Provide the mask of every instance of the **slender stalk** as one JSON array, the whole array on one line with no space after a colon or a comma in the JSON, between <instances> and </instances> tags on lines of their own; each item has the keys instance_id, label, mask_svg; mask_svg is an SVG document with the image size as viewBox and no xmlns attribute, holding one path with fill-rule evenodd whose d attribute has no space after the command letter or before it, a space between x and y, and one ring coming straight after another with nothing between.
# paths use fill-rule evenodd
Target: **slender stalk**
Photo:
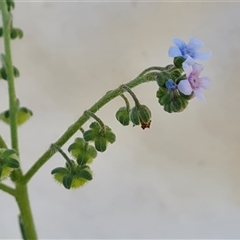
<instances>
[{"instance_id":1,"label":"slender stalk","mask_svg":"<svg viewBox=\"0 0 240 240\"><path fill-rule=\"evenodd\" d=\"M17 116L16 118L17 110L17 100L15 90L14 77L12 60L11 47L11 43L10 45L11 40L10 36L12 17L11 13L7 10L7 6L6 1L2 0L1 2L0 0L0 6L2 13L3 27L4 49L5 49L4 66L6 70L7 76L8 89L9 97L9 106L10 118L11 138L12 148L16 150L17 154L19 152L18 145L18 141L17 120Z\"/></svg>"},{"instance_id":2,"label":"slender stalk","mask_svg":"<svg viewBox=\"0 0 240 240\"><path fill-rule=\"evenodd\" d=\"M87 110L83 113L86 115L93 118L94 119L99 123L102 128L105 128L105 125L101 119L92 112L88 110Z\"/></svg>"},{"instance_id":3,"label":"slender stalk","mask_svg":"<svg viewBox=\"0 0 240 240\"><path fill-rule=\"evenodd\" d=\"M124 99L127 111L128 110L129 112L130 108L130 104L127 98L124 94L119 95Z\"/></svg>"},{"instance_id":4,"label":"slender stalk","mask_svg":"<svg viewBox=\"0 0 240 240\"><path fill-rule=\"evenodd\" d=\"M12 149L16 150L18 157L19 155L18 136L17 121L18 99L17 101L15 90L14 77L12 60L11 49L11 39L10 37L12 21L12 16L9 10L8 11L6 0L0 0L0 7L2 14L3 30L3 34L5 55L2 55L3 60L2 62L7 74L7 78L9 99L10 124L11 139L11 143ZM13 171L12 175L15 180L16 186L16 190L13 190L6 186L1 184L1 189L7 191L12 195L14 195L18 204L20 211L21 218L23 223L24 231L26 235L27 239L31 239L33 240L37 239L37 236L34 224L28 196L27 185L21 181L22 173L21 169Z\"/></svg>"},{"instance_id":5,"label":"slender stalk","mask_svg":"<svg viewBox=\"0 0 240 240\"><path fill-rule=\"evenodd\" d=\"M12 188L2 183L0 183L0 189L5 192L13 196L17 195L16 194L16 193L15 189Z\"/></svg>"},{"instance_id":6,"label":"slender stalk","mask_svg":"<svg viewBox=\"0 0 240 240\"><path fill-rule=\"evenodd\" d=\"M134 93L130 88L125 85L120 86L130 94L134 101L136 106L139 106L140 104L139 100L138 99Z\"/></svg>"},{"instance_id":7,"label":"slender stalk","mask_svg":"<svg viewBox=\"0 0 240 240\"><path fill-rule=\"evenodd\" d=\"M73 163L68 157L65 153L58 145L54 144L52 144L52 148L53 148L59 152L67 162L69 165L69 166L73 167Z\"/></svg>"},{"instance_id":8,"label":"slender stalk","mask_svg":"<svg viewBox=\"0 0 240 240\"><path fill-rule=\"evenodd\" d=\"M76 122L71 125L55 143L53 143L60 147L61 147L76 133L89 118L90 117L83 114ZM51 147L36 161L36 162L28 171L28 172L24 175L23 180L26 184L44 164L54 155L55 151L53 151ZM120 95L124 92L124 90L121 86L113 90L109 91L98 101L88 110L92 112L95 113L110 101ZM156 77L159 73L160 72L150 72L150 73L143 75L139 76L125 85L130 88L132 88L146 82L155 81Z\"/></svg>"}]
</instances>

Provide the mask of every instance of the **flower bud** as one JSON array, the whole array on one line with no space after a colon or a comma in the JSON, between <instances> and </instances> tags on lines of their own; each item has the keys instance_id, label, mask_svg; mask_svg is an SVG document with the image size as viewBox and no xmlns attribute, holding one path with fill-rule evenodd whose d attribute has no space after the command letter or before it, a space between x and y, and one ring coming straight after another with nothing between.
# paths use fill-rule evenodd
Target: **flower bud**
<instances>
[{"instance_id":1,"label":"flower bud","mask_svg":"<svg viewBox=\"0 0 240 240\"><path fill-rule=\"evenodd\" d=\"M180 56L179 57L175 57L173 61L175 67L178 68L182 68L182 64L186 59L184 57Z\"/></svg>"},{"instance_id":2,"label":"flower bud","mask_svg":"<svg viewBox=\"0 0 240 240\"><path fill-rule=\"evenodd\" d=\"M157 77L157 82L160 87L164 86L166 82L168 79L172 79L172 77L170 73L166 71L163 71L159 73Z\"/></svg>"},{"instance_id":3,"label":"flower bud","mask_svg":"<svg viewBox=\"0 0 240 240\"><path fill-rule=\"evenodd\" d=\"M16 28L12 28L11 31L10 35L11 39L13 39L20 38L20 40L23 36L23 31L20 29Z\"/></svg>"},{"instance_id":4,"label":"flower bud","mask_svg":"<svg viewBox=\"0 0 240 240\"><path fill-rule=\"evenodd\" d=\"M26 122L33 114L31 110L25 107L22 107L18 109L17 116L17 125L19 126ZM9 124L10 124L10 114L9 110L7 110L1 113L0 114L0 120L1 120L6 123Z\"/></svg>"},{"instance_id":5,"label":"flower bud","mask_svg":"<svg viewBox=\"0 0 240 240\"><path fill-rule=\"evenodd\" d=\"M156 94L158 99L158 101L164 108L164 110L170 113L175 112L179 112L183 111L186 107L188 103L188 100L180 93L176 87L174 82L168 81L166 84L166 88L162 88L160 87Z\"/></svg>"},{"instance_id":6,"label":"flower bud","mask_svg":"<svg viewBox=\"0 0 240 240\"><path fill-rule=\"evenodd\" d=\"M84 132L83 136L85 141L93 141L95 146L96 150L100 152L104 152L106 150L108 142L109 143L114 143L116 139L116 136L108 126L104 125L104 127L102 126L97 122L93 122L90 126L91 129Z\"/></svg>"},{"instance_id":7,"label":"flower bud","mask_svg":"<svg viewBox=\"0 0 240 240\"><path fill-rule=\"evenodd\" d=\"M143 105L137 105L133 107L130 112L130 118L132 122L134 125L138 125L141 124L141 126L143 129L148 128L150 127L151 119L151 112L149 108L147 106Z\"/></svg>"},{"instance_id":8,"label":"flower bud","mask_svg":"<svg viewBox=\"0 0 240 240\"><path fill-rule=\"evenodd\" d=\"M8 78L7 77L7 73L5 68L3 66L0 70L0 75L2 79L7 80ZM20 76L20 72L19 71L16 67L13 66L13 73L15 78L16 78Z\"/></svg>"},{"instance_id":9,"label":"flower bud","mask_svg":"<svg viewBox=\"0 0 240 240\"><path fill-rule=\"evenodd\" d=\"M51 173L56 181L62 184L66 189L77 188L81 187L82 186L89 181L92 180L92 172L90 168L86 165L79 166L74 162L73 161L73 166L70 167L69 164L67 168L60 167L53 169Z\"/></svg>"},{"instance_id":10,"label":"flower bud","mask_svg":"<svg viewBox=\"0 0 240 240\"><path fill-rule=\"evenodd\" d=\"M0 148L0 180L1 180L5 178L15 169L19 168L19 159L14 150L10 149Z\"/></svg>"},{"instance_id":11,"label":"flower bud","mask_svg":"<svg viewBox=\"0 0 240 240\"><path fill-rule=\"evenodd\" d=\"M130 125L129 124L130 120L129 115L129 110L125 107L121 107L116 113L116 117L119 122L124 126Z\"/></svg>"},{"instance_id":12,"label":"flower bud","mask_svg":"<svg viewBox=\"0 0 240 240\"><path fill-rule=\"evenodd\" d=\"M68 151L76 158L79 165L87 164L88 163L92 163L93 159L97 156L97 152L95 148L87 143L84 139L80 138L76 138L74 142L74 143L69 146Z\"/></svg>"}]
</instances>

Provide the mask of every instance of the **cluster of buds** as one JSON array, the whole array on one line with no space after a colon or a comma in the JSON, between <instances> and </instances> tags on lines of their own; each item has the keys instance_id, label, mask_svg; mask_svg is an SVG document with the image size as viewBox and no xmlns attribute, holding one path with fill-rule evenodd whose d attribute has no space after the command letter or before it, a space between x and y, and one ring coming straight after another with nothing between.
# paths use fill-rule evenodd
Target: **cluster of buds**
<instances>
[{"instance_id":1,"label":"cluster of buds","mask_svg":"<svg viewBox=\"0 0 240 240\"><path fill-rule=\"evenodd\" d=\"M102 121L93 113L89 111L86 111L85 114L94 118L96 121L92 122L89 127L89 130L85 131L81 130L83 133L83 138L76 138L74 142L69 146L68 151L72 156L74 160L68 158L68 156L64 153L62 149L55 145L51 146L56 150L59 151L66 160L66 167L58 167L52 170L52 174L55 180L62 184L67 189L75 188L79 188L92 179L92 172L89 166L97 156L97 152L104 152L107 148L108 143L114 143L116 139L116 136L108 126L104 125ZM94 142L94 146L91 145L90 142Z\"/></svg>"},{"instance_id":2,"label":"cluster of buds","mask_svg":"<svg viewBox=\"0 0 240 240\"><path fill-rule=\"evenodd\" d=\"M169 47L169 56L174 57L173 65L168 65L165 70L161 72L157 78L157 82L159 86L159 90L157 92L157 98L159 99L159 103L164 106L164 110L170 113L173 112L179 112L183 111L186 107L189 100L196 96L198 98L203 101L205 100L201 89L208 89L211 80L207 77L201 77L199 76L202 70L203 70L203 66L195 62L197 59L201 60L205 60L211 56L211 52L203 53L196 52L203 46L203 42L196 38L191 38L188 44L179 39L175 38L173 40L176 46Z\"/></svg>"}]
</instances>

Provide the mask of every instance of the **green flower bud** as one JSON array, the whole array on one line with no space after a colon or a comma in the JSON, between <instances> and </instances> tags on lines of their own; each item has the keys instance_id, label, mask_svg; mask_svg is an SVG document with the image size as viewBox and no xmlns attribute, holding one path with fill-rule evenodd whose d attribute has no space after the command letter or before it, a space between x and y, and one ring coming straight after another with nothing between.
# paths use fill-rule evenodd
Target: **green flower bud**
<instances>
[{"instance_id":1,"label":"green flower bud","mask_svg":"<svg viewBox=\"0 0 240 240\"><path fill-rule=\"evenodd\" d=\"M25 107L22 107L18 109L17 116L17 125L19 126L26 122L33 114L31 110L30 110ZM7 110L1 113L0 114L0 120L1 120L6 123L9 124L10 124L10 114L9 110Z\"/></svg>"},{"instance_id":2,"label":"green flower bud","mask_svg":"<svg viewBox=\"0 0 240 240\"><path fill-rule=\"evenodd\" d=\"M3 66L0 70L0 75L2 79L7 80L7 73L5 68ZM19 77L20 75L20 74L19 70L15 67L13 65L13 73L15 78Z\"/></svg>"},{"instance_id":3,"label":"green flower bud","mask_svg":"<svg viewBox=\"0 0 240 240\"><path fill-rule=\"evenodd\" d=\"M131 112L125 107L121 107L116 113L116 117L119 122L124 126L130 125L129 124L130 120L129 116L129 112Z\"/></svg>"},{"instance_id":4,"label":"green flower bud","mask_svg":"<svg viewBox=\"0 0 240 240\"><path fill-rule=\"evenodd\" d=\"M93 141L95 146L96 150L100 152L104 152L106 150L108 142L110 143L114 143L116 139L116 137L115 135L109 127L105 125L104 127L102 126L97 122L93 122L90 126L91 129L84 132L83 136L85 141Z\"/></svg>"},{"instance_id":5,"label":"green flower bud","mask_svg":"<svg viewBox=\"0 0 240 240\"><path fill-rule=\"evenodd\" d=\"M151 112L149 108L147 106L143 105L137 105L133 107L130 112L130 118L132 122L134 125L138 125L141 124L141 126L143 129L148 128L150 127L151 119Z\"/></svg>"},{"instance_id":6,"label":"green flower bud","mask_svg":"<svg viewBox=\"0 0 240 240\"><path fill-rule=\"evenodd\" d=\"M10 35L11 39L16 39L18 37L18 33L16 29L14 28L12 28L11 31Z\"/></svg>"},{"instance_id":7,"label":"green flower bud","mask_svg":"<svg viewBox=\"0 0 240 240\"><path fill-rule=\"evenodd\" d=\"M20 40L23 36L23 31L20 29L16 28L12 28L11 30L11 34L10 35L11 39L13 39L20 38Z\"/></svg>"},{"instance_id":8,"label":"green flower bud","mask_svg":"<svg viewBox=\"0 0 240 240\"><path fill-rule=\"evenodd\" d=\"M13 8L14 10L15 4L13 0L6 0L7 6L9 13Z\"/></svg>"},{"instance_id":9,"label":"green flower bud","mask_svg":"<svg viewBox=\"0 0 240 240\"><path fill-rule=\"evenodd\" d=\"M182 68L182 64L186 59L184 57L180 56L179 57L175 57L173 62L175 67L178 68Z\"/></svg>"},{"instance_id":10,"label":"green flower bud","mask_svg":"<svg viewBox=\"0 0 240 240\"><path fill-rule=\"evenodd\" d=\"M19 168L19 159L14 150L10 149L0 148L0 180L1 180L5 178L10 175L11 172L15 169Z\"/></svg>"},{"instance_id":11,"label":"green flower bud","mask_svg":"<svg viewBox=\"0 0 240 240\"><path fill-rule=\"evenodd\" d=\"M66 189L77 188L81 187L82 186L89 181L92 180L92 172L90 168L86 165L78 166L74 161L73 164L70 168L69 164L68 167L64 168L60 167L53 169L51 173L56 181L62 184Z\"/></svg>"},{"instance_id":12,"label":"green flower bud","mask_svg":"<svg viewBox=\"0 0 240 240\"><path fill-rule=\"evenodd\" d=\"M108 143L106 139L107 138L101 137L100 137L96 139L94 143L95 145L96 150L100 152L104 152L105 151L107 147L107 143Z\"/></svg>"},{"instance_id":13,"label":"green flower bud","mask_svg":"<svg viewBox=\"0 0 240 240\"><path fill-rule=\"evenodd\" d=\"M184 110L187 106L188 105L188 101L177 89L170 89L162 88L160 87L156 94L158 99L158 102L163 106L165 111L170 113L175 112L180 112Z\"/></svg>"},{"instance_id":14,"label":"green flower bud","mask_svg":"<svg viewBox=\"0 0 240 240\"><path fill-rule=\"evenodd\" d=\"M172 79L172 77L170 73L166 71L163 71L159 73L157 77L157 82L160 87L164 86L166 82L168 79Z\"/></svg>"},{"instance_id":15,"label":"green flower bud","mask_svg":"<svg viewBox=\"0 0 240 240\"><path fill-rule=\"evenodd\" d=\"M74 142L74 143L69 146L68 151L76 158L79 165L82 165L88 163L92 163L93 159L96 158L97 154L97 153L96 149L92 146L87 143L84 139L80 138L76 138Z\"/></svg>"},{"instance_id":16,"label":"green flower bud","mask_svg":"<svg viewBox=\"0 0 240 240\"><path fill-rule=\"evenodd\" d=\"M175 70L171 71L171 74L172 78L170 79L175 80L177 79L182 75L183 71L179 69L173 69Z\"/></svg>"}]
</instances>

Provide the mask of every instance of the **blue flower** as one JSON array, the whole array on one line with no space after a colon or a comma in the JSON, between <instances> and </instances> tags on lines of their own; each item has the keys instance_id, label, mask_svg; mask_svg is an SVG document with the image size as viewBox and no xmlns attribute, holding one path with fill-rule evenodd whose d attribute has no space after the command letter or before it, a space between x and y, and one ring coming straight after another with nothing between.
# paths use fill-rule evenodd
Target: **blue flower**
<instances>
[{"instance_id":1,"label":"blue flower","mask_svg":"<svg viewBox=\"0 0 240 240\"><path fill-rule=\"evenodd\" d=\"M204 60L208 59L211 55L211 52L209 52L201 53L197 52L203 45L204 43L198 39L196 38L191 37L189 43L187 44L181 40L177 38L173 38L173 43L177 46L171 46L169 49L168 53L170 57L176 57L181 56L187 59L189 56L194 59Z\"/></svg>"},{"instance_id":2,"label":"blue flower","mask_svg":"<svg viewBox=\"0 0 240 240\"><path fill-rule=\"evenodd\" d=\"M168 90L172 90L173 91L177 88L177 84L171 79L168 79L165 84L165 85Z\"/></svg>"}]
</instances>

